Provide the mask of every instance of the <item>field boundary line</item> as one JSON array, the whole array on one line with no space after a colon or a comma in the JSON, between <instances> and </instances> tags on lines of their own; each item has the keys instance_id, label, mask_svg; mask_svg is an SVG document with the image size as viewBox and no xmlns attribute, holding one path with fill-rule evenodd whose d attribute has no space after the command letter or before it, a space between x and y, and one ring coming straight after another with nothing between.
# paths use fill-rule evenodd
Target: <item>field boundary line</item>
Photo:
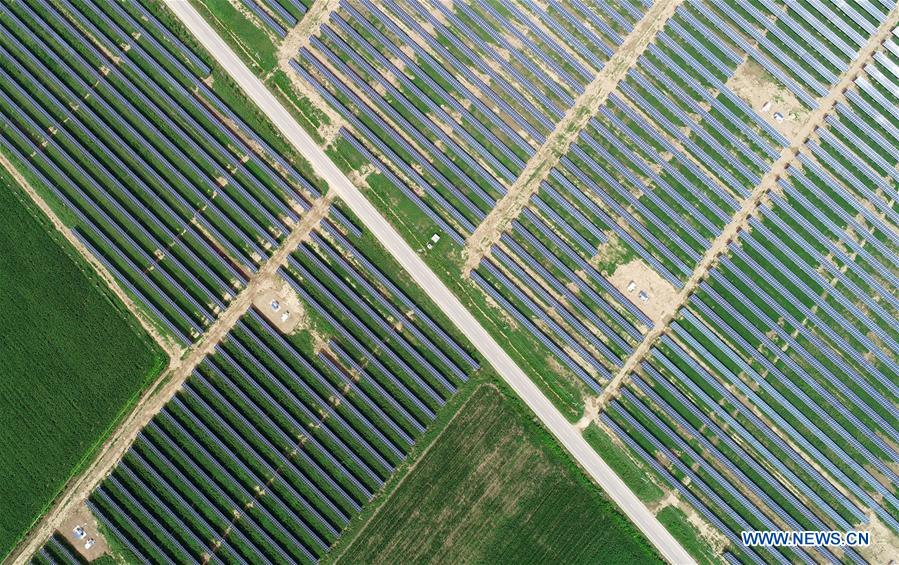
<instances>
[{"instance_id":1,"label":"field boundary line","mask_svg":"<svg viewBox=\"0 0 899 565\"><path fill-rule=\"evenodd\" d=\"M353 546L366 530L374 519L379 515L388 501L392 499L396 492L406 481L422 461L434 448L437 443L445 434L447 430L458 418L461 412L473 401L473 397L483 388L488 387L493 388L502 395L502 390L494 384L487 382L476 383L475 388L470 391L462 404L456 407L450 418L445 422L442 428L431 440L424 450L417 454L416 458L406 469L404 474L386 495L379 505L356 533L349 545L343 547L338 555L332 559L334 564L340 563L343 556Z\"/></svg>"},{"instance_id":2,"label":"field boundary line","mask_svg":"<svg viewBox=\"0 0 899 565\"><path fill-rule=\"evenodd\" d=\"M679 292L675 301L670 304L661 318L661 322L645 335L642 341L598 397L600 412L604 409L605 405L616 393L629 374L650 352L657 339L667 332L672 321L680 310L685 305L696 288L715 265L719 256L726 252L728 246L745 227L751 215L756 212L764 197L777 186L777 182L786 172L787 167L795 161L805 143L822 123L824 119L844 97L844 93L861 73L868 62L891 34L893 29L899 22L899 3L887 15L876 32L869 37L867 42L826 95L818 100L818 107L811 111L803 124L796 132L789 145L783 149L779 158L775 161L721 232L712 243L686 283Z\"/></svg>"},{"instance_id":3,"label":"field boundary line","mask_svg":"<svg viewBox=\"0 0 899 565\"><path fill-rule=\"evenodd\" d=\"M616 89L621 80L672 16L683 0L660 0L653 5L637 23L605 65L585 88L535 153L529 158L524 168L507 192L498 202L467 239L463 251L465 259L463 270L465 276L475 268L512 222L518 217L533 195L539 191L540 186L599 108Z\"/></svg>"},{"instance_id":4,"label":"field boundary line","mask_svg":"<svg viewBox=\"0 0 899 565\"><path fill-rule=\"evenodd\" d=\"M56 229L74 249L90 266L111 291L121 302L129 313L135 317L140 325L169 357L170 365L183 355L184 349L173 340L165 336L153 323L148 316L131 298L122 288L108 270L73 234L70 228L65 224L24 176L4 154L0 151L0 164L14 179Z\"/></svg>"},{"instance_id":5,"label":"field boundary line","mask_svg":"<svg viewBox=\"0 0 899 565\"><path fill-rule=\"evenodd\" d=\"M267 282L278 277L278 270L287 263L288 256L299 246L326 215L334 198L331 194L315 199L311 208L304 214L285 240L248 281L222 314L187 351L187 355L179 359L151 386L101 448L94 460L79 477L74 477L58 497L51 510L43 516L7 560L14 565L25 565L43 543L65 520L72 510L86 500L99 482L103 480L125 454L140 432L180 389L184 382L198 365L205 359L251 307L257 290L264 288Z\"/></svg>"}]
</instances>

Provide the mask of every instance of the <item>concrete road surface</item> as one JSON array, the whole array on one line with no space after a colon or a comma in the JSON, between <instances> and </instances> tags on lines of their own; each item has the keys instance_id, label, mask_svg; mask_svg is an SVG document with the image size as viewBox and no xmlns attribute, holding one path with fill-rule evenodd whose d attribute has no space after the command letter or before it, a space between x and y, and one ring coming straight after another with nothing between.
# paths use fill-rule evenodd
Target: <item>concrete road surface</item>
<instances>
[{"instance_id":1,"label":"concrete road surface","mask_svg":"<svg viewBox=\"0 0 899 565\"><path fill-rule=\"evenodd\" d=\"M653 544L665 559L674 564L694 563L692 559L646 507L590 446L575 427L569 423L442 281L437 277L401 236L338 168L225 42L186 0L166 0L167 4L201 43L278 128L284 136L311 163L314 170L347 205L478 350L497 372L541 420L545 426Z\"/></svg>"}]
</instances>

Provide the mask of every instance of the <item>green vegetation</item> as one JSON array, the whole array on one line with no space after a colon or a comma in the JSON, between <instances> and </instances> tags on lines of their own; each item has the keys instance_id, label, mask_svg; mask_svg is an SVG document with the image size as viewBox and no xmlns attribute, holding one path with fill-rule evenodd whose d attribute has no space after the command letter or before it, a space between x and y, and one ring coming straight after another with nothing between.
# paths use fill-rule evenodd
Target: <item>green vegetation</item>
<instances>
[{"instance_id":1,"label":"green vegetation","mask_svg":"<svg viewBox=\"0 0 899 565\"><path fill-rule=\"evenodd\" d=\"M573 464L545 431L528 418L524 408L493 386L480 386L426 453L415 464L357 536L347 538L348 545L332 554L335 561L348 563L439 562L595 562L600 554L605 562L657 563L658 557L638 532Z\"/></svg>"},{"instance_id":2,"label":"green vegetation","mask_svg":"<svg viewBox=\"0 0 899 565\"><path fill-rule=\"evenodd\" d=\"M264 74L273 70L277 65L277 47L272 36L268 31L256 25L256 22L239 11L227 0L194 0L193 3L200 13L211 23L227 42L259 71Z\"/></svg>"},{"instance_id":3,"label":"green vegetation","mask_svg":"<svg viewBox=\"0 0 899 565\"><path fill-rule=\"evenodd\" d=\"M4 171L0 171L0 210L4 210L0 228L0 344L0 454L0 501L0 556L6 556L31 525L38 519L66 483L91 457L117 421L136 400L139 393L161 371L165 361L161 353L121 307L117 306L98 278L59 239L48 234L54 230L45 220L38 221L14 180Z\"/></svg>"},{"instance_id":4,"label":"green vegetation","mask_svg":"<svg viewBox=\"0 0 899 565\"><path fill-rule=\"evenodd\" d=\"M641 500L645 502L652 502L660 499L664 493L651 479L647 472L631 459L627 452L614 443L608 435L595 424L591 423L583 433L585 439L603 459Z\"/></svg>"},{"instance_id":5,"label":"green vegetation","mask_svg":"<svg viewBox=\"0 0 899 565\"><path fill-rule=\"evenodd\" d=\"M657 518L699 564L716 563L718 560L709 545L703 539L700 533L681 510L672 506L667 506L657 513Z\"/></svg>"}]
</instances>

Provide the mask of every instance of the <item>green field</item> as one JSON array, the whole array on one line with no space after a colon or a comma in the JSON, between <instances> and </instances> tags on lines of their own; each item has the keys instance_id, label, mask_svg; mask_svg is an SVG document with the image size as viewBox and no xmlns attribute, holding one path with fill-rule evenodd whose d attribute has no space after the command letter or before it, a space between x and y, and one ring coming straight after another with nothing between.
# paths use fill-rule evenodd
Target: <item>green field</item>
<instances>
[{"instance_id":1,"label":"green field","mask_svg":"<svg viewBox=\"0 0 899 565\"><path fill-rule=\"evenodd\" d=\"M127 408L135 402L138 394L164 368L165 358L122 307L117 305L99 280L56 233L49 222L33 213L34 207L11 177L0 168L0 322L0 560L10 552L29 527L42 514L67 481L84 464Z\"/></svg>"},{"instance_id":2,"label":"green field","mask_svg":"<svg viewBox=\"0 0 899 565\"><path fill-rule=\"evenodd\" d=\"M484 384L474 393L433 444L346 547L337 547L332 560L343 563L470 563L481 562L574 563L597 562L638 564L660 561L651 546L555 444L550 436L530 419L524 408L494 387Z\"/></svg>"},{"instance_id":3,"label":"green field","mask_svg":"<svg viewBox=\"0 0 899 565\"><path fill-rule=\"evenodd\" d=\"M721 559L716 555L709 544L681 510L672 506L667 506L657 513L657 518L682 545L687 552L701 564L717 563Z\"/></svg>"}]
</instances>

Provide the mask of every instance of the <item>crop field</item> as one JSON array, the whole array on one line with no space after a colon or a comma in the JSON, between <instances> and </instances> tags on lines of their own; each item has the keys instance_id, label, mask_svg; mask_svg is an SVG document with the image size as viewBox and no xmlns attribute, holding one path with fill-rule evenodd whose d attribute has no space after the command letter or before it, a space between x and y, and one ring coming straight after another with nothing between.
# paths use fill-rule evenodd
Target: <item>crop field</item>
<instances>
[{"instance_id":1,"label":"crop field","mask_svg":"<svg viewBox=\"0 0 899 565\"><path fill-rule=\"evenodd\" d=\"M190 344L215 320L259 266L277 247L319 191L303 173L277 150L214 91L206 77L216 78L209 64L141 3L32 0L3 6L0 18L0 114L3 149L35 183L53 192L53 200L61 202L79 237L174 339ZM225 84L216 90L233 97Z\"/></svg>"},{"instance_id":2,"label":"crop field","mask_svg":"<svg viewBox=\"0 0 899 565\"><path fill-rule=\"evenodd\" d=\"M401 561L439 563L482 562L572 563L593 562L600 551L612 562L650 563L659 559L634 527L600 494L542 430L532 423L518 404L491 385L482 385L473 393L428 452L417 463L367 524L353 543L334 552L332 563L396 563Z\"/></svg>"},{"instance_id":3,"label":"crop field","mask_svg":"<svg viewBox=\"0 0 899 565\"><path fill-rule=\"evenodd\" d=\"M896 7L890 0L685 0L681 1L505 0L193 0L199 10L526 372L697 559L749 562L881 561L899 547L899 215L899 32ZM360 536L352 535L339 557L353 562L449 556L422 528L452 539L489 535L487 543L453 545L455 560L476 561L511 555L557 560L559 544L520 545L552 532L591 555L612 545L638 561L647 549L626 528L606 525L608 503L571 494L588 485L574 469L539 484L528 476L560 456L495 393L482 392L407 476L394 474L429 430L440 430L448 401L480 371L474 351L372 237L329 196L304 162L158 0L25 0L0 6L0 148L166 333L189 349L216 320L228 320L225 335L90 498L90 507L134 559L156 562L304 562L322 559L392 476L404 477ZM867 548L748 548L739 541L743 530L845 530L870 528L883 543ZM490 489L496 474L518 482L531 519L511 535L514 489ZM448 519L471 490L486 490L467 519ZM256 294L245 312L220 316L250 283ZM307 233L294 230L314 204L324 218ZM564 516L539 501L572 500ZM493 528L475 517L501 508ZM483 469L454 455L470 449Z\"/></svg>"},{"instance_id":4,"label":"crop field","mask_svg":"<svg viewBox=\"0 0 899 565\"><path fill-rule=\"evenodd\" d=\"M408 282L386 270L389 264L373 252L370 236L346 237L326 219L290 258L282 273L284 288L275 289L271 301L249 311L188 380L180 392L143 431L128 454L91 497L90 505L103 524L139 559L182 562L199 561L214 555L226 561L312 562L324 555L352 518L376 494L452 394L478 369L478 361L428 311L432 305L413 299Z\"/></svg>"},{"instance_id":5,"label":"crop field","mask_svg":"<svg viewBox=\"0 0 899 565\"><path fill-rule=\"evenodd\" d=\"M3 510L0 520L0 557L6 556L67 482L107 436L111 427L164 367L164 357L141 328L128 317L85 262L72 251L47 222L37 220L39 213L13 179L4 170L0 171L0 208L4 215L0 227L0 389L0 454L0 498Z\"/></svg>"},{"instance_id":6,"label":"crop field","mask_svg":"<svg viewBox=\"0 0 899 565\"><path fill-rule=\"evenodd\" d=\"M482 296L471 300L492 326L522 350L541 351L561 380L579 379L583 393L550 385L556 399L577 404L580 394L600 391L663 314L664 304L676 295L715 239L779 156L794 128L833 84L886 12L870 5L863 15L847 5L841 14L829 14L827 27L804 5L784 14L771 1L748 4L722 1L685 2L639 57L539 186L539 190L470 274L471 284ZM527 164L647 9L628 3L601 6L552 2L546 10L533 3L488 3L392 2L385 4L344 1L289 64L345 122L335 143L375 165L381 174L371 185L387 207L419 212L415 227L450 237L441 254L458 269L467 240L518 179ZM804 70L813 56L815 71Z\"/></svg>"},{"instance_id":7,"label":"crop field","mask_svg":"<svg viewBox=\"0 0 899 565\"><path fill-rule=\"evenodd\" d=\"M487 327L502 337L525 367L545 361L535 378L560 404L581 406L580 395L601 392L651 330L668 321L679 296L708 253L723 254L602 416L603 423L662 475L711 524L728 537L727 555L746 561L835 558L829 551L741 551L735 536L743 529L841 529L876 520L878 526L897 531L897 394L896 213L899 76L899 35L894 31L847 86L830 95L893 8L892 2L798 2L691 0L681 3L572 141L487 254L464 266L466 245L520 178L528 163L608 60L600 43L616 49L648 8L625 3L601 7L574 2L389 2L343 1L289 64L344 121L334 144L377 167L368 184L386 208L412 217L409 234L434 232L451 239L429 261L454 278L460 269L470 283L458 286ZM733 241L715 242L747 204L754 210ZM552 380L583 382L578 392ZM734 419L703 421L714 412ZM819 127L802 130L811 117Z\"/></svg>"}]
</instances>

